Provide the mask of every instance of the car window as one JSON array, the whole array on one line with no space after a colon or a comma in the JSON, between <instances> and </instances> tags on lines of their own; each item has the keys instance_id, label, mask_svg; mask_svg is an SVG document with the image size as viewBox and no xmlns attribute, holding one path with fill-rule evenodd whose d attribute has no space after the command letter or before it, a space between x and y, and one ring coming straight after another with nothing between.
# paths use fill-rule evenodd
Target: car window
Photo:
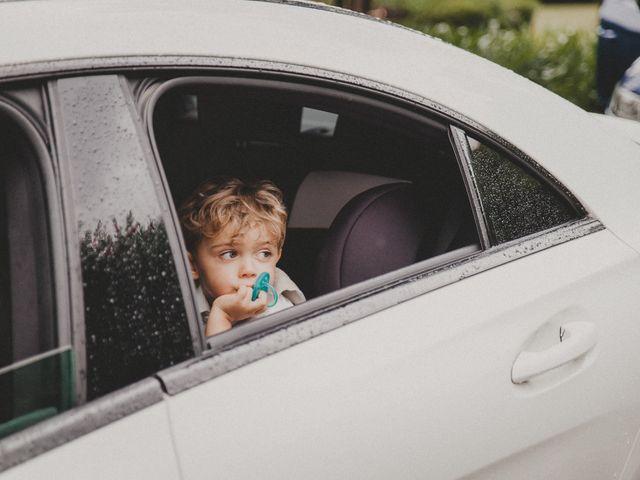
<instances>
[{"instance_id":1,"label":"car window","mask_svg":"<svg viewBox=\"0 0 640 480\"><path fill-rule=\"evenodd\" d=\"M45 161L28 132L26 121L19 115L10 115L0 102L0 438L68 409L72 406L74 391L71 348L59 334L54 301L52 255L44 180L40 165Z\"/></svg>"},{"instance_id":2,"label":"car window","mask_svg":"<svg viewBox=\"0 0 640 480\"><path fill-rule=\"evenodd\" d=\"M468 137L471 165L485 214L490 234L494 243L503 243L560 225L578 217L575 208L555 190L532 173L514 162L505 154L473 138Z\"/></svg>"},{"instance_id":3,"label":"car window","mask_svg":"<svg viewBox=\"0 0 640 480\"><path fill-rule=\"evenodd\" d=\"M281 190L290 215L282 258L279 265L295 282L309 299L340 289L464 246L478 244L478 236L446 125L377 99L334 89L272 81L196 79L189 85L164 86L158 91L153 110L154 139L174 201L177 206L203 180L221 175L272 180ZM381 204L375 216L372 210L357 219L363 221L347 227L342 224L353 222L354 212L370 201ZM341 241L339 230L347 228L351 232L345 245L333 247L332 243ZM344 258L336 259L334 253L344 248Z\"/></svg>"},{"instance_id":4,"label":"car window","mask_svg":"<svg viewBox=\"0 0 640 480\"><path fill-rule=\"evenodd\" d=\"M57 85L64 142L69 165L84 290L84 326L86 342L86 397L90 400L134 382L194 355L194 340L184 307L182 293L162 212L132 115L117 76L60 79Z\"/></svg>"}]
</instances>

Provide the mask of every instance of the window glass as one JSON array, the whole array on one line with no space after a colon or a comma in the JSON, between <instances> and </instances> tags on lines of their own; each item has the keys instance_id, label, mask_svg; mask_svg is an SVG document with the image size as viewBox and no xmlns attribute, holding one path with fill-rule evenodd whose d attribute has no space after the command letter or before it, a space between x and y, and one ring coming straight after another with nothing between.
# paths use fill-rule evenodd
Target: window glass
<instances>
[{"instance_id":1,"label":"window glass","mask_svg":"<svg viewBox=\"0 0 640 480\"><path fill-rule=\"evenodd\" d=\"M0 438L69 408L73 400L72 355L70 347L58 348L59 341L56 320L52 278L51 249L47 217L47 208L44 184L38 156L24 126L4 112L0 104Z\"/></svg>"},{"instance_id":2,"label":"window glass","mask_svg":"<svg viewBox=\"0 0 640 480\"><path fill-rule=\"evenodd\" d=\"M557 226L577 217L576 213L572 206L555 191L519 166L514 163L503 154L472 138L468 138L471 154L471 161L473 172L490 231L496 244L502 243Z\"/></svg>"},{"instance_id":3,"label":"window glass","mask_svg":"<svg viewBox=\"0 0 640 480\"><path fill-rule=\"evenodd\" d=\"M80 238L80 250L84 290L85 330L87 353L87 398L91 399L131 383L194 355L193 344L174 263L161 211L125 95L116 76L59 80L58 84L65 139L69 157L75 210Z\"/></svg>"}]
</instances>

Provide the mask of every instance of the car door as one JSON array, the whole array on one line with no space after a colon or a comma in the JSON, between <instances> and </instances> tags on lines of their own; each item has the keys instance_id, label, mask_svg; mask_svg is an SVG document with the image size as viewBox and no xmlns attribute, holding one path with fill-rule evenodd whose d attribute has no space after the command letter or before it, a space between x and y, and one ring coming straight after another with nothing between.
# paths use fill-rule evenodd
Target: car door
<instances>
[{"instance_id":1,"label":"car door","mask_svg":"<svg viewBox=\"0 0 640 480\"><path fill-rule=\"evenodd\" d=\"M574 197L537 164L503 140L470 122L468 127L458 122L449 128L450 149L455 153L477 229L477 246L473 242L405 268L320 296L287 311L209 339L210 351L195 361L161 372L177 449L185 478L309 477L314 478L601 478L621 475L640 425L639 383L634 372L638 362L635 281L639 266L637 253L586 211ZM204 98L188 92L178 99L183 112L176 133L170 130L155 138L159 147L170 137L189 138L191 148L199 143L183 119L196 119L206 129ZM215 81L253 90L245 98L261 97L252 81L221 79ZM259 116L253 106L251 123L279 124L266 121L269 111L290 112L262 106ZM347 120L334 112L323 117L331 133ZM176 147L160 147L170 185L171 168L166 159ZM201 87L203 79L176 81ZM350 108L363 101L350 93ZM198 154L182 150L182 161ZM289 87L277 84L278 96ZM389 111L379 111L371 117L388 115ZM359 129L368 128L360 117Z\"/></svg>"},{"instance_id":2,"label":"car door","mask_svg":"<svg viewBox=\"0 0 640 480\"><path fill-rule=\"evenodd\" d=\"M627 300L633 297L633 276L638 273L637 256L605 229L442 287L269 356L270 352L348 313L332 311L305 324L250 342L193 367L201 378L214 378L169 398L169 408L185 478L249 478L258 474L264 478L293 477L318 478L603 478L621 474L638 429L638 384L633 369L638 360L634 341L637 325ZM559 346L560 325L583 343L583 333L575 328L584 323L596 333L594 348L549 373L531 376L526 383L513 383L513 369L523 352L539 350L550 357ZM514 255L517 248L533 248L541 238L492 254L501 258ZM479 259L457 269L462 277L484 263ZM350 304L354 316L382 298L371 298L365 305ZM402 296L403 288L381 294L390 303ZM252 355L265 357L252 363ZM542 339L534 347L534 335Z\"/></svg>"}]
</instances>

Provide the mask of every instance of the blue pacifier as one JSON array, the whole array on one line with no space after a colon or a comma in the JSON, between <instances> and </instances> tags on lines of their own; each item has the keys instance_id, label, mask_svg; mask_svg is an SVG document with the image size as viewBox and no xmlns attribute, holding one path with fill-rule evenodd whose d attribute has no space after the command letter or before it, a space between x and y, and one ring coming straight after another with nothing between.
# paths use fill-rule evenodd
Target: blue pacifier
<instances>
[{"instance_id":1,"label":"blue pacifier","mask_svg":"<svg viewBox=\"0 0 640 480\"><path fill-rule=\"evenodd\" d=\"M266 306L271 307L277 303L278 299L278 295L274 287L269 283L270 277L269 272L263 272L258 275L253 287L251 300L254 301L258 298L260 291L264 291L268 294L270 290L273 296L273 301Z\"/></svg>"}]
</instances>

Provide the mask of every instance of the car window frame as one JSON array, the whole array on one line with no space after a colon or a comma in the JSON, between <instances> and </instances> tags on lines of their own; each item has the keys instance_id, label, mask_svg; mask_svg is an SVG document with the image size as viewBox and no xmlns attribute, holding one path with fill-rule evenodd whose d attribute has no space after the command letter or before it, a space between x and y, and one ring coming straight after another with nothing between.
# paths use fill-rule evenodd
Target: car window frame
<instances>
[{"instance_id":1,"label":"car window frame","mask_svg":"<svg viewBox=\"0 0 640 480\"><path fill-rule=\"evenodd\" d=\"M265 78L252 76L250 72L230 74L226 71L221 71L216 75L203 76L189 75L166 79L150 77L129 81L133 96L137 103L138 113L142 119L152 152L155 165L161 179L164 193L170 206L171 211L183 254L184 270L190 275L189 263L177 213L177 207L174 203L156 142L153 124L153 112L158 99L171 89L187 86L201 85L237 86L253 89L271 89L278 94L297 96L313 96L325 98L330 97L333 92L333 101L348 101L357 95L363 108L379 108L380 100L371 97L371 104L365 104L371 96L371 91L364 95L357 89L351 90L343 85L329 84L332 91L324 84L318 85L314 79L306 82L299 77L276 75L274 79L269 75ZM441 130L446 134L447 128L436 120L410 111L405 107L400 107L390 100L386 107L391 114L401 112L404 117L412 117L416 124L421 123ZM193 305L197 307L195 288L192 281L188 281ZM343 295L334 302L343 303ZM211 349L211 337L206 340ZM374 282L370 286L376 285L380 282Z\"/></svg>"},{"instance_id":2,"label":"car window frame","mask_svg":"<svg viewBox=\"0 0 640 480\"><path fill-rule=\"evenodd\" d=\"M161 175L165 194L175 218L174 223L182 243L186 270L189 270L184 241L167 179L156 143L153 122L153 113L156 103L163 94L172 89L186 86L205 85L242 87L250 89L258 89L273 90L276 94L330 98L334 101L352 101L357 98L360 107L380 109L383 104L382 98L389 101L383 105L389 113L400 115L419 124L440 130L448 136L448 126L444 124L435 116L426 116L420 111L412 111L412 105L403 105L399 99L379 92L374 92L351 85L345 85L339 82L320 82L315 78L305 78L283 74L263 76L252 70L239 73L222 70L208 76L189 74L168 79L145 77L139 80L130 80L130 85L138 106L138 112L143 121L153 152L156 167ZM195 305L195 289L191 289ZM380 282L373 282L368 288ZM342 297L336 303L343 303ZM454 155L453 144L450 151Z\"/></svg>"},{"instance_id":3,"label":"car window frame","mask_svg":"<svg viewBox=\"0 0 640 480\"><path fill-rule=\"evenodd\" d=\"M483 249L489 249L502 244L496 240L491 228L491 223L486 212L480 186L477 181L473 165L473 157L470 147L469 140L475 139L500 154L507 161L522 169L524 173L537 180L554 193L573 211L575 218L571 221L588 216L588 212L575 196L552 175L537 162L523 152L502 139L496 140L495 135L490 135L487 131L469 126L465 128L450 124L450 137L455 149L467 191L473 205L474 217L481 239ZM539 234L550 229L542 229L534 234Z\"/></svg>"}]
</instances>

